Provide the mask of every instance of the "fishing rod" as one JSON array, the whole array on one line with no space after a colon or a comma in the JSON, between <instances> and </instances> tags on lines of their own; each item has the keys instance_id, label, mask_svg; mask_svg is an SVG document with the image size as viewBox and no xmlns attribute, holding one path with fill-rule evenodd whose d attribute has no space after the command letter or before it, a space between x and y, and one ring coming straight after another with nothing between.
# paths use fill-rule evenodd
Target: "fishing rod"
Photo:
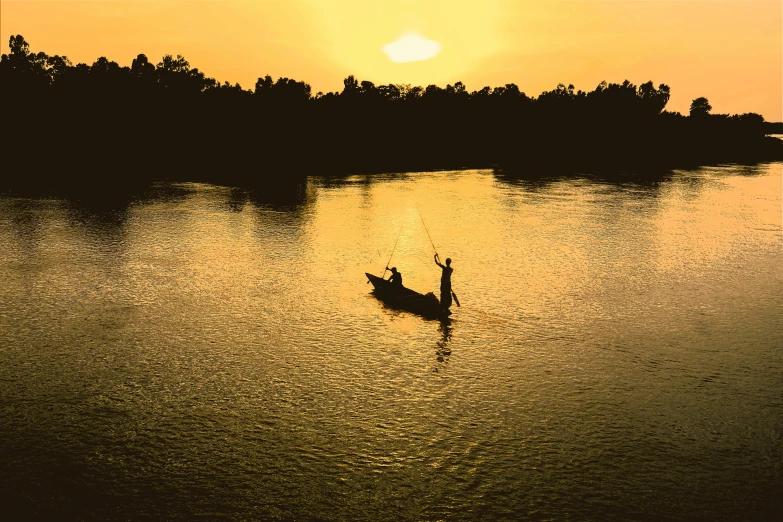
<instances>
[{"instance_id":1,"label":"fishing rod","mask_svg":"<svg viewBox=\"0 0 783 522\"><path fill-rule=\"evenodd\" d=\"M426 224L423 219L423 217L419 209L417 203L416 205L417 211L419 214L424 227L432 246L435 253L437 256L437 251L426 226Z\"/></svg>"},{"instance_id":2,"label":"fishing rod","mask_svg":"<svg viewBox=\"0 0 783 522\"><path fill-rule=\"evenodd\" d=\"M417 204L415 204L417 211L419 214L424 227L433 248L436 257L438 257L437 250L432 240L422 216ZM451 289L451 294L454 300L458 307L461 306L455 292Z\"/></svg>"},{"instance_id":3,"label":"fishing rod","mask_svg":"<svg viewBox=\"0 0 783 522\"><path fill-rule=\"evenodd\" d=\"M396 248L403 227L401 226L398 236L391 254L389 260L387 261L385 269L382 275L382 280L385 275L386 271L387 271L389 270L388 266L390 262Z\"/></svg>"}]
</instances>

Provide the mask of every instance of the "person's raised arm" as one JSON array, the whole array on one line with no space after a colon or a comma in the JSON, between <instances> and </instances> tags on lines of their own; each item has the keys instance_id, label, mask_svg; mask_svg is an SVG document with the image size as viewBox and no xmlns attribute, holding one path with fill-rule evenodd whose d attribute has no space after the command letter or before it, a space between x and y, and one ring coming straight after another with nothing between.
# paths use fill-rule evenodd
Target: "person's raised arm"
<instances>
[{"instance_id":1,"label":"person's raised arm","mask_svg":"<svg viewBox=\"0 0 783 522\"><path fill-rule=\"evenodd\" d=\"M435 262L439 267L444 268L445 268L445 266L439 262L438 258L438 254L436 253L434 257Z\"/></svg>"}]
</instances>

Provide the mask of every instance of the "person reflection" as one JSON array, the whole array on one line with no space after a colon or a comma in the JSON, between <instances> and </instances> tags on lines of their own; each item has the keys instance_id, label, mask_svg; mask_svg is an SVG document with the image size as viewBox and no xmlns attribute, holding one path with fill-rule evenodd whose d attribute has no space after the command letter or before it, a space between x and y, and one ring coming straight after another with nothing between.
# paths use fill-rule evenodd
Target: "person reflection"
<instances>
[{"instance_id":1,"label":"person reflection","mask_svg":"<svg viewBox=\"0 0 783 522\"><path fill-rule=\"evenodd\" d=\"M452 335L452 328L449 319L441 322L439 329L442 338L437 343L437 350L436 348L437 360L439 363L443 363L447 362L448 358L451 354L451 351L449 347L449 343Z\"/></svg>"}]
</instances>

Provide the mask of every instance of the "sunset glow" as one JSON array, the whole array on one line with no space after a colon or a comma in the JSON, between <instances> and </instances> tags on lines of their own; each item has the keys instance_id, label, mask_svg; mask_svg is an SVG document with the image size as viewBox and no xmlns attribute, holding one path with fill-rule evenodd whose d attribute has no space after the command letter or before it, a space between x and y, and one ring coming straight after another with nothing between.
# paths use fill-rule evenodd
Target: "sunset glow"
<instances>
[{"instance_id":1,"label":"sunset glow","mask_svg":"<svg viewBox=\"0 0 783 522\"><path fill-rule=\"evenodd\" d=\"M145 53L156 64L164 54L183 54L191 64L212 77L251 88L260 76L287 77L310 83L314 92L339 91L347 75L381 84L442 85L462 80L469 90L515 82L525 93L535 96L562 83L573 83L577 89L592 90L602 81L642 83L649 80L670 85L673 93L667 109L686 112L693 98L706 96L717 113L758 112L771 121L782 120L783 62L783 7L780 2L760 0L611 1L607 0L514 0L401 0L377 2L362 0L95 1L91 2L5 0L2 5L0 39L5 53L10 34L23 34L33 50L68 56L71 61L92 64L100 55L128 66L138 53Z\"/></svg>"},{"instance_id":2,"label":"sunset glow","mask_svg":"<svg viewBox=\"0 0 783 522\"><path fill-rule=\"evenodd\" d=\"M423 61L432 58L438 54L442 48L441 44L435 41L426 39L415 33L408 33L397 40L384 46L383 49L392 62L400 63L404 63L416 61Z\"/></svg>"}]
</instances>

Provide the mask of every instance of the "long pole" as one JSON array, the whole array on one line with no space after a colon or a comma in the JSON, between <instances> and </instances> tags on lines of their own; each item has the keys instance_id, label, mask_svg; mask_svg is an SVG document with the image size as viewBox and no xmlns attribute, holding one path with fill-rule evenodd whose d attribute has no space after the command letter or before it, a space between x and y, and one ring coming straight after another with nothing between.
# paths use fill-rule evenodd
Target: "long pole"
<instances>
[{"instance_id":1,"label":"long pole","mask_svg":"<svg viewBox=\"0 0 783 522\"><path fill-rule=\"evenodd\" d=\"M426 226L426 224L423 219L423 217L417 205L416 204L417 211L419 214L423 224L426 232L433 248L433 249L436 255L437 251Z\"/></svg>"},{"instance_id":2,"label":"long pole","mask_svg":"<svg viewBox=\"0 0 783 522\"><path fill-rule=\"evenodd\" d=\"M385 269L382 276L382 280L385 275L386 271L388 271L388 266L390 262L395 250L401 234L402 229L402 225L401 227L398 236L391 254L389 260L387 261Z\"/></svg>"}]
</instances>

